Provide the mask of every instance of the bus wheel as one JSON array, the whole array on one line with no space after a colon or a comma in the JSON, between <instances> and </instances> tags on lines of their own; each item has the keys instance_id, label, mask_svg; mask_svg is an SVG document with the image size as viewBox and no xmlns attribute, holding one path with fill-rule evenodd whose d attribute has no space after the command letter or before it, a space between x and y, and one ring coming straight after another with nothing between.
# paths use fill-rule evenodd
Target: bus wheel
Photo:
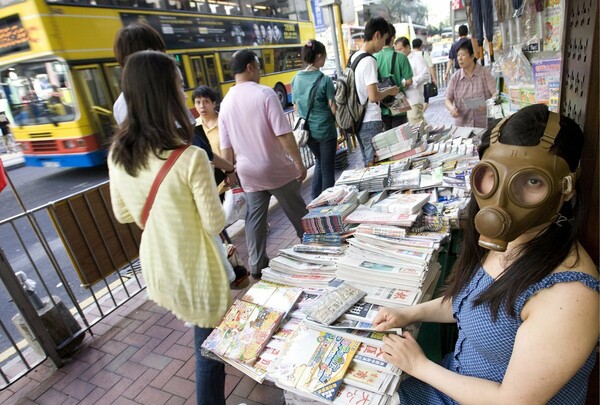
<instances>
[{"instance_id":1,"label":"bus wheel","mask_svg":"<svg viewBox=\"0 0 600 405\"><path fill-rule=\"evenodd\" d=\"M287 107L288 103L287 97L287 93L285 88L281 83L277 83L274 88L275 93L276 93L282 107L284 109Z\"/></svg>"}]
</instances>

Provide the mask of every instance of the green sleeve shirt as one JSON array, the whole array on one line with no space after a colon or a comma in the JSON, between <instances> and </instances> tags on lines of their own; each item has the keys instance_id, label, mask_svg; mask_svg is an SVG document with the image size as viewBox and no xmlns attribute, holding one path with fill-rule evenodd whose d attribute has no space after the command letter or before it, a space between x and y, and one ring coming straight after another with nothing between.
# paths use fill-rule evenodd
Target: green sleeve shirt
<instances>
[{"instance_id":1,"label":"green sleeve shirt","mask_svg":"<svg viewBox=\"0 0 600 405\"><path fill-rule=\"evenodd\" d=\"M323 141L337 138L337 131L335 125L335 118L329 106L329 101L334 100L335 92L332 79L328 76L324 75L315 93L315 99L309 119L309 125L311 137L318 141ZM306 117L310 102L310 91L322 73L318 71L299 71L292 81L292 101L296 106L298 114L302 117Z\"/></svg>"},{"instance_id":2,"label":"green sleeve shirt","mask_svg":"<svg viewBox=\"0 0 600 405\"><path fill-rule=\"evenodd\" d=\"M408 80L413 77L413 72L407 57L402 52L396 52L392 47L384 47L382 50L374 55L377 61L379 74L381 78L392 77L395 84L399 87L401 91L405 91L402 85L402 79ZM382 115L391 115L389 109L381 105ZM395 71L391 73L392 61L392 57L396 57Z\"/></svg>"}]
</instances>

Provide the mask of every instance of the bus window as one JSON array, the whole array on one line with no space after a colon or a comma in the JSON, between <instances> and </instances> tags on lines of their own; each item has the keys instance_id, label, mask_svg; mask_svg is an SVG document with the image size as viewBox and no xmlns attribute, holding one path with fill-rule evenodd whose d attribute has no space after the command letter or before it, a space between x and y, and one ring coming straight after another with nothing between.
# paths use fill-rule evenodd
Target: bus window
<instances>
[{"instance_id":1,"label":"bus window","mask_svg":"<svg viewBox=\"0 0 600 405\"><path fill-rule=\"evenodd\" d=\"M41 61L37 62L18 64L3 72L2 77L3 90L6 95L16 125L33 125L73 121L75 117L74 99L68 67L64 62L56 61Z\"/></svg>"},{"instance_id":2,"label":"bus window","mask_svg":"<svg viewBox=\"0 0 600 405\"><path fill-rule=\"evenodd\" d=\"M122 69L119 65L115 64L113 65L106 66L106 71L108 79L108 83L111 94L115 101L119 95L121 91L120 81Z\"/></svg>"},{"instance_id":3,"label":"bus window","mask_svg":"<svg viewBox=\"0 0 600 405\"><path fill-rule=\"evenodd\" d=\"M298 18L293 18L300 21L309 21L309 15L308 11L307 2L302 0L294 0L293 2L294 4L295 14ZM290 19L292 19L291 16Z\"/></svg>"}]
</instances>

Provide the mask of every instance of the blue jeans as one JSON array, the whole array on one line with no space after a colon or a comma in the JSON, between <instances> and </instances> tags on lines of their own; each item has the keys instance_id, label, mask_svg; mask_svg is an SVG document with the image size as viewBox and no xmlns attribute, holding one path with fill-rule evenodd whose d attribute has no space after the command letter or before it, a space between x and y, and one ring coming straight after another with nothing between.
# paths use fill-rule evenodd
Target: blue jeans
<instances>
[{"instance_id":1,"label":"blue jeans","mask_svg":"<svg viewBox=\"0 0 600 405\"><path fill-rule=\"evenodd\" d=\"M194 333L196 364L196 396L198 405L226 405L224 392L225 386L225 365L221 362L203 357L200 353L200 349L203 342L213 330L213 328L202 328L195 326Z\"/></svg>"},{"instance_id":2,"label":"blue jeans","mask_svg":"<svg viewBox=\"0 0 600 405\"><path fill-rule=\"evenodd\" d=\"M315 157L315 165L311 187L311 191L312 199L317 198L323 190L333 186L335 182L335 161L337 146L337 138L335 138L323 141L318 141L312 138L308 139L307 145Z\"/></svg>"},{"instance_id":3,"label":"blue jeans","mask_svg":"<svg viewBox=\"0 0 600 405\"><path fill-rule=\"evenodd\" d=\"M359 143L361 147L362 156L365 167L371 165L374 159L374 150L372 146L372 138L376 135L382 132L383 125L382 121L372 121L370 122L363 122L360 130L358 136Z\"/></svg>"}]
</instances>

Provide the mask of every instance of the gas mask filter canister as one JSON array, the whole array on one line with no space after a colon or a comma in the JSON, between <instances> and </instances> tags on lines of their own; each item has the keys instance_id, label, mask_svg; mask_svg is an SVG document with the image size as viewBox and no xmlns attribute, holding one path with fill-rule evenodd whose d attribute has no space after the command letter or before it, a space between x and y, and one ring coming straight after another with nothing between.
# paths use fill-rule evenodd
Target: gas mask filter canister
<instances>
[{"instance_id":1,"label":"gas mask filter canister","mask_svg":"<svg viewBox=\"0 0 600 405\"><path fill-rule=\"evenodd\" d=\"M562 204L562 197L573 191L575 179L564 159L549 152L560 129L560 115L551 112L542 137L538 145L532 146L519 146L504 144L498 140L501 131L509 118L502 120L492 131L489 148L485 151L480 162L473 168L471 176L471 187L480 209L475 218L475 227L480 234L479 245L487 249L498 251L505 251L509 243L528 230L535 227L555 220Z\"/></svg>"}]
</instances>

